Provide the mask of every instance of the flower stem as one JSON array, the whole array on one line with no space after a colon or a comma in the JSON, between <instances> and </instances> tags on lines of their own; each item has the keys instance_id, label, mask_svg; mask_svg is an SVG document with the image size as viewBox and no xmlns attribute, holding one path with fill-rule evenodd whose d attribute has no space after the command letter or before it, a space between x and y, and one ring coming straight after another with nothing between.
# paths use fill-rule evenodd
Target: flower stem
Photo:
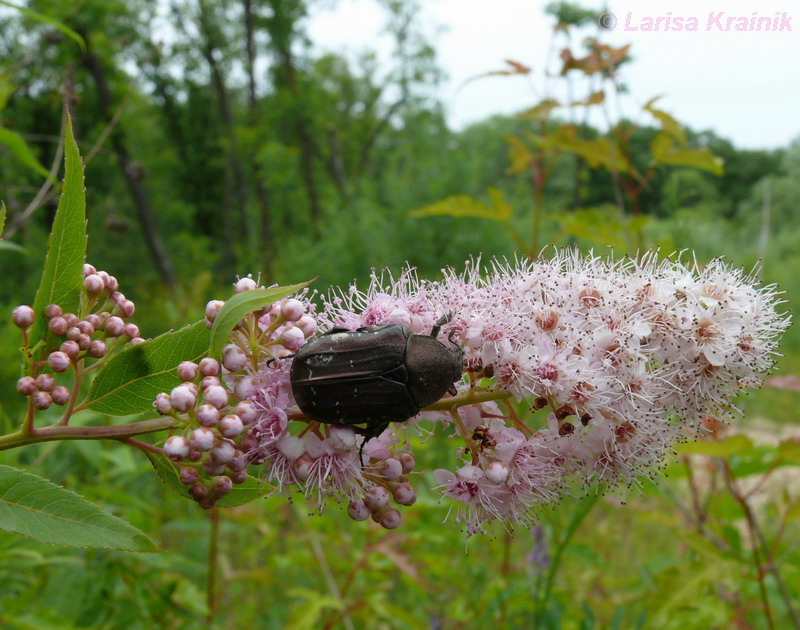
<instances>
[{"instance_id":1,"label":"flower stem","mask_svg":"<svg viewBox=\"0 0 800 630\"><path fill-rule=\"evenodd\" d=\"M215 507L209 511L210 523L208 562L208 574L206 595L206 599L208 611L207 616L207 624L209 628L212 627L217 608L216 585L216 578L218 554L219 530L219 509Z\"/></svg>"}]
</instances>

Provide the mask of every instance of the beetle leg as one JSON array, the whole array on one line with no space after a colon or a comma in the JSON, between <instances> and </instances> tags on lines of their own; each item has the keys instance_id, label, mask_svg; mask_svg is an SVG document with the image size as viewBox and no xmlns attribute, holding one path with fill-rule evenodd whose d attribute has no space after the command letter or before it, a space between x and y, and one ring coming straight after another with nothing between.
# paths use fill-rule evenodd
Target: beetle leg
<instances>
[{"instance_id":1,"label":"beetle leg","mask_svg":"<svg viewBox=\"0 0 800 630\"><path fill-rule=\"evenodd\" d=\"M448 387L447 392L452 396L456 396L458 393L458 391L455 385L456 384L452 384Z\"/></svg>"},{"instance_id":2,"label":"beetle leg","mask_svg":"<svg viewBox=\"0 0 800 630\"><path fill-rule=\"evenodd\" d=\"M363 457L363 450L367 442L383 433L383 432L389 425L389 421L380 421L375 423L369 422L363 433L364 438L359 450L359 459L363 470L364 466Z\"/></svg>"},{"instance_id":3,"label":"beetle leg","mask_svg":"<svg viewBox=\"0 0 800 630\"><path fill-rule=\"evenodd\" d=\"M450 322L453 316L452 311L440 317L434 325L431 332L431 336L435 338L438 337L441 327Z\"/></svg>"},{"instance_id":4,"label":"beetle leg","mask_svg":"<svg viewBox=\"0 0 800 630\"><path fill-rule=\"evenodd\" d=\"M265 365L269 365L275 361L279 359L289 359L294 357L296 355L292 354L289 354L291 355L286 355L278 357L274 357L270 359L268 359L265 363Z\"/></svg>"}]
</instances>

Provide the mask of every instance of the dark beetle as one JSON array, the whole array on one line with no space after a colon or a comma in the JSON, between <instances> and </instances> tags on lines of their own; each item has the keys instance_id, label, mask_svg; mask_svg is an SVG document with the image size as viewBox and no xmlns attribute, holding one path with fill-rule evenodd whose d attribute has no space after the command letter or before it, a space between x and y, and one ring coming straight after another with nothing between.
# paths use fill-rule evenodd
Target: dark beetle
<instances>
[{"instance_id":1,"label":"dark beetle","mask_svg":"<svg viewBox=\"0 0 800 630\"><path fill-rule=\"evenodd\" d=\"M462 377L462 350L456 346L448 348L436 339L441 327L451 319L445 315L435 325L430 336L414 334L406 328L392 324L363 327L353 331L342 328L335 328L303 345L295 354L290 373L293 394L300 409L309 418L327 424L350 425L366 424L366 429L354 428L365 436L364 444L384 431L391 422L402 422L415 415L423 408L436 402L448 392L456 394L454 383Z\"/></svg>"}]
</instances>

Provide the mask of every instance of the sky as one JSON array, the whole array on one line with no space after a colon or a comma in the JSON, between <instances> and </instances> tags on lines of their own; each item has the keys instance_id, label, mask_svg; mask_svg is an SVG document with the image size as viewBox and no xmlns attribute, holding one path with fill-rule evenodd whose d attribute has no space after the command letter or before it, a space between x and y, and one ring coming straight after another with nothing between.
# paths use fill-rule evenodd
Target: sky
<instances>
[{"instance_id":1,"label":"sky","mask_svg":"<svg viewBox=\"0 0 800 630\"><path fill-rule=\"evenodd\" d=\"M781 148L800 136L800 1L789 0L609 0L604 3L593 0L579 3L586 8L597 8L598 18L606 11L614 14L602 18L605 30L593 27L580 31L586 35L600 33L601 40L615 47L630 43L634 62L624 68L623 79L631 88L631 94L620 102L618 112L646 123L655 123L640 113L642 104L660 94L659 106L695 130L711 129L741 148L762 149ZM544 13L544 0L421 0L420 25L437 48L438 62L448 77L439 90L450 124L457 129L497 113L512 113L532 106L547 93L543 72L552 40L551 21ZM375 0L340 0L316 5L306 26L317 49L340 52L353 56L372 48L388 65L392 43L384 32L385 13ZM531 77L489 78L465 83L468 78L503 67L504 59L512 59L534 68ZM728 18L745 18L748 26L754 16L774 19L775 31L736 31L736 20L724 31ZM644 30L649 22L655 26L657 17L664 18L656 30ZM695 17L697 31L685 30ZM667 30L677 27L679 16L684 30Z\"/></svg>"}]
</instances>

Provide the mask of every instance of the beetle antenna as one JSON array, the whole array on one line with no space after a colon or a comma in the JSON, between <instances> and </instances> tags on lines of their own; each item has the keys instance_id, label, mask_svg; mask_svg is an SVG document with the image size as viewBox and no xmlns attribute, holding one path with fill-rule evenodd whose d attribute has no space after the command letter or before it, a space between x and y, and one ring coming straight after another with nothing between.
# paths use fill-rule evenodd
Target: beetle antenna
<instances>
[{"instance_id":1,"label":"beetle antenna","mask_svg":"<svg viewBox=\"0 0 800 630\"><path fill-rule=\"evenodd\" d=\"M431 332L431 336L435 338L438 337L441 327L445 325L451 321L453 316L452 312L449 312L438 319L434 325Z\"/></svg>"}]
</instances>

